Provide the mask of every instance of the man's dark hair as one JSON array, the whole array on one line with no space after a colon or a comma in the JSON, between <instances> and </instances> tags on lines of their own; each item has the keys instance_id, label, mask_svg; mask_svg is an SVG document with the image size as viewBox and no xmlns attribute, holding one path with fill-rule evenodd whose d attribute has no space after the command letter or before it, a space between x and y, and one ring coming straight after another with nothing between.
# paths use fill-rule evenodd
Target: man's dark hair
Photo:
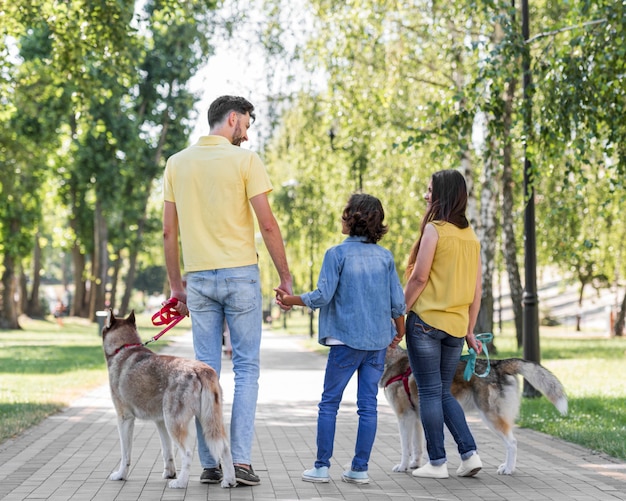
<instances>
[{"instance_id":1,"label":"man's dark hair","mask_svg":"<svg viewBox=\"0 0 626 501\"><path fill-rule=\"evenodd\" d=\"M254 123L255 118L254 107L249 101L242 97L226 95L216 98L211 104L208 111L208 123L211 128L220 123L221 123L228 114L233 111L244 115L249 113L251 119Z\"/></svg>"},{"instance_id":2,"label":"man's dark hair","mask_svg":"<svg viewBox=\"0 0 626 501\"><path fill-rule=\"evenodd\" d=\"M350 236L361 236L366 237L368 243L377 243L388 230L387 226L383 224L384 212L382 205L379 199L370 195L357 193L351 196L342 214L342 219L347 226Z\"/></svg>"}]
</instances>

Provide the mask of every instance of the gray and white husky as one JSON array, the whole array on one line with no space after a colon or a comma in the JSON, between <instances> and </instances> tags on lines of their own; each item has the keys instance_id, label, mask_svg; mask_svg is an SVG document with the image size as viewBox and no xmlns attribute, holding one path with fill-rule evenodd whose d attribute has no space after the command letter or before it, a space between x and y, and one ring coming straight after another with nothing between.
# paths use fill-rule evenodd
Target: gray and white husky
<instances>
[{"instance_id":1,"label":"gray and white husky","mask_svg":"<svg viewBox=\"0 0 626 501\"><path fill-rule=\"evenodd\" d=\"M187 486L196 435L193 419L197 418L201 422L206 442L214 457L220 458L223 471L222 487L230 487L236 484L234 468L228 439L223 420L222 393L215 370L203 362L178 357L156 354L143 345L137 330L133 312L125 319L117 319L109 309L106 323L102 331L103 347L108 369L111 394L117 414L122 457L119 469L110 475L110 480L123 480L127 478L131 461L132 442L135 418L154 421L160 436L164 465L163 479L172 479L168 484L170 488L183 488ZM181 468L177 478L172 439L181 455Z\"/></svg>"}]
</instances>

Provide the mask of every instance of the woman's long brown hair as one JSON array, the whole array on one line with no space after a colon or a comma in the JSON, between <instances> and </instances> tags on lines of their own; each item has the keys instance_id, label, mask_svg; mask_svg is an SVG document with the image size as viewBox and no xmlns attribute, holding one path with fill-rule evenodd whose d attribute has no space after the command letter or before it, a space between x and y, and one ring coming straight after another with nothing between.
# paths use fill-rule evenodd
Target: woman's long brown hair
<instances>
[{"instance_id":1,"label":"woman's long brown hair","mask_svg":"<svg viewBox=\"0 0 626 501\"><path fill-rule=\"evenodd\" d=\"M467 187L464 177L458 170L448 169L435 172L431 178L432 186L431 203L421 222L419 239L414 243L411 249L405 273L405 279L409 278L414 268L419 248L426 225L431 222L449 222L460 228L467 228L469 223L465 214L467 205Z\"/></svg>"}]
</instances>

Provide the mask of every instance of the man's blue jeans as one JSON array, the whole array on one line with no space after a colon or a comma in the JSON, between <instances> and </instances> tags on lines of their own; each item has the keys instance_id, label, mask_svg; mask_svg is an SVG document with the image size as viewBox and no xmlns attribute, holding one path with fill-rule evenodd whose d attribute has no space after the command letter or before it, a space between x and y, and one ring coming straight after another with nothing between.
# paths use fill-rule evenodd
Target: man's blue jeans
<instances>
[{"instance_id":1,"label":"man's blue jeans","mask_svg":"<svg viewBox=\"0 0 626 501\"><path fill-rule=\"evenodd\" d=\"M383 372L386 349L371 351L356 350L344 345L331 346L328 358L325 376L323 393L319 407L317 433L317 459L314 466L318 468L325 466L329 467L333 449L337 414L344 390L354 373L358 373L357 403L359 419L354 458L352 462L351 469L355 471L367 471L369 460L377 429L377 402L378 384Z\"/></svg>"},{"instance_id":2,"label":"man's blue jeans","mask_svg":"<svg viewBox=\"0 0 626 501\"><path fill-rule=\"evenodd\" d=\"M467 424L465 415L459 403L451 394L451 386L464 344L464 338L456 338L423 322L413 311L407 315L406 330L406 339L410 364L417 383L419 394L419 407L427 444L427 449L431 464L437 466L446 462L446 454L444 446L444 421L457 444L461 459L465 460L471 456L476 449L476 444Z\"/></svg>"},{"instance_id":3,"label":"man's blue jeans","mask_svg":"<svg viewBox=\"0 0 626 501\"><path fill-rule=\"evenodd\" d=\"M262 330L262 300L258 265L188 273L187 278L188 307L191 315L194 347L196 358L214 368L219 375L221 371L223 325L224 317L229 325L235 385L230 426L231 450L234 464L251 464L251 451L254 434L254 424L258 392L258 383L260 364L260 346ZM203 469L218 466L218 460L211 456L198 423L196 423L198 432L198 452Z\"/></svg>"}]
</instances>

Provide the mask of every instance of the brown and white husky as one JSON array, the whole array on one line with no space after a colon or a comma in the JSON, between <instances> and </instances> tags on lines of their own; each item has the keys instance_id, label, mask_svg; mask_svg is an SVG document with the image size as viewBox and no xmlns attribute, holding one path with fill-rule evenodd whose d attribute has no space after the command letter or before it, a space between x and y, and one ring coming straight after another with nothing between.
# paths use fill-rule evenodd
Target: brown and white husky
<instances>
[{"instance_id":1,"label":"brown and white husky","mask_svg":"<svg viewBox=\"0 0 626 501\"><path fill-rule=\"evenodd\" d=\"M472 376L469 381L464 380L465 361L460 361L452 384L452 393L466 411L476 409L487 426L503 440L506 449L505 460L497 470L498 474L511 475L515 470L517 454L517 441L513 434L513 430L520 406L520 389L517 375L521 375L535 388L545 395L563 415L567 414L568 402L562 384L553 374L540 364L517 358L499 360L491 360L489 374L485 377ZM422 466L428 461L425 445L424 434L419 411L418 389L411 371L406 350L399 348L388 348L386 355L384 372L380 382L386 397L397 417L400 432L401 462L393 467L393 471L404 471ZM488 360L477 358L475 371L481 375L485 372Z\"/></svg>"}]
</instances>

